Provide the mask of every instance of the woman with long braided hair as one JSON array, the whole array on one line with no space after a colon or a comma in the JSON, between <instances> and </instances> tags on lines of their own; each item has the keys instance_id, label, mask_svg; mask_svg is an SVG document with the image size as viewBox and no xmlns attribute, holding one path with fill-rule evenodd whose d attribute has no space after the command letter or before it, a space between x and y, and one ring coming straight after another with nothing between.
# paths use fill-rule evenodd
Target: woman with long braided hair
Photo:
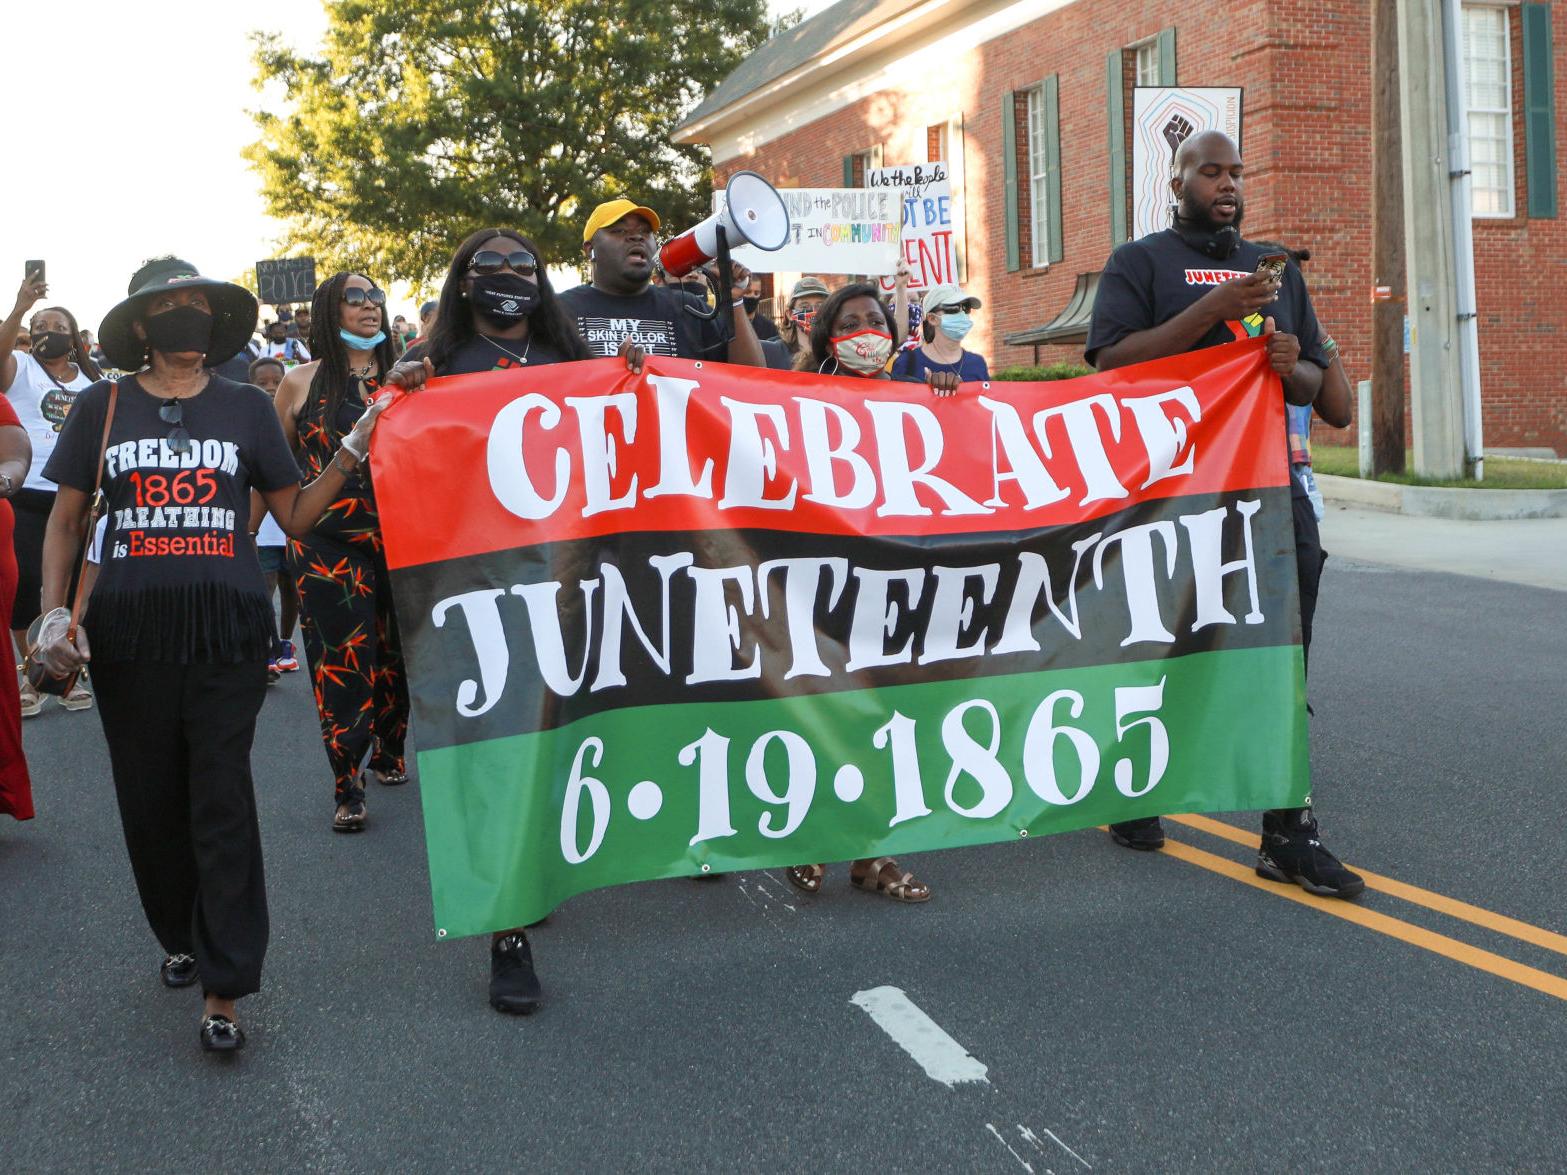
<instances>
[{"instance_id":1,"label":"woman with long braided hair","mask_svg":"<svg viewBox=\"0 0 1567 1175\"><path fill-rule=\"evenodd\" d=\"M360 469L307 536L289 543L289 563L299 590L303 635L325 747L334 778L334 832L359 832L366 826L365 781L372 778L387 786L407 782L404 754L409 700L378 516L368 470ZM319 286L312 301L310 351L317 359L289 370L274 399L278 415L307 479L317 476L364 411L394 362L393 346L385 331L385 295L367 276L341 271Z\"/></svg>"}]
</instances>

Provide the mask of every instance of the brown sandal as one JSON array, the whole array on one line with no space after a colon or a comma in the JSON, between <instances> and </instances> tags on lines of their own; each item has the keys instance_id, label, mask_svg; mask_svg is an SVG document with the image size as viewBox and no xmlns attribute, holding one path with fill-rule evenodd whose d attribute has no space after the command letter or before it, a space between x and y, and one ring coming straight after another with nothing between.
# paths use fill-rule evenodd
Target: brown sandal
<instances>
[{"instance_id":1,"label":"brown sandal","mask_svg":"<svg viewBox=\"0 0 1567 1175\"><path fill-rule=\"evenodd\" d=\"M825 864L820 864L787 866L784 871L786 879L797 888L807 893L816 894L821 888L825 875Z\"/></svg>"},{"instance_id":2,"label":"brown sandal","mask_svg":"<svg viewBox=\"0 0 1567 1175\"><path fill-rule=\"evenodd\" d=\"M918 881L912 873L901 870L892 857L880 857L871 861L869 871L857 878L851 865L850 884L867 892L882 894L896 901L908 903L923 903L931 898L929 887Z\"/></svg>"}]
</instances>

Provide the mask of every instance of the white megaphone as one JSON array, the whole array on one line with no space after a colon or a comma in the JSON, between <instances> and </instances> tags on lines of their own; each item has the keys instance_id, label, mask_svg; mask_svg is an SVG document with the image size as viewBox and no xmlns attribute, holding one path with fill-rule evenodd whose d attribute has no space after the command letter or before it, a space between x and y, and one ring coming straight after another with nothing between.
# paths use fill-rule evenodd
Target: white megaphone
<instances>
[{"instance_id":1,"label":"white megaphone","mask_svg":"<svg viewBox=\"0 0 1567 1175\"><path fill-rule=\"evenodd\" d=\"M722 207L710 217L668 241L659 251L659 262L665 274L673 278L681 277L720 255L718 228L723 227L727 245L733 247L746 243L765 251L775 251L786 245L790 232L790 221L786 205L776 189L760 175L751 171L740 171L728 180Z\"/></svg>"}]
</instances>

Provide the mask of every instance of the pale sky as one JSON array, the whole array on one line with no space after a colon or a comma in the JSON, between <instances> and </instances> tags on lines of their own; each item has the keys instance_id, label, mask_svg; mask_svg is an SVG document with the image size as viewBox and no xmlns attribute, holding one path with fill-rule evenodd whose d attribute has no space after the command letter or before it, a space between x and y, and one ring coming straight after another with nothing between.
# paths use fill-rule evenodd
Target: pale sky
<instances>
[{"instance_id":1,"label":"pale sky","mask_svg":"<svg viewBox=\"0 0 1567 1175\"><path fill-rule=\"evenodd\" d=\"M26 40L11 39L0 72L0 108L7 112L12 146L0 191L0 317L10 311L28 259L45 259L50 290L46 304L65 304L95 334L103 314L123 297L130 274L148 257L169 253L184 257L207 275L231 280L260 259L273 256L284 229L265 215L257 178L240 154L258 135L249 114L270 98L252 88L251 30L279 32L296 47L314 50L326 25L321 0L265 0L253 4L208 0L55 0L30 7L19 28L35 30ZM769 0L769 9L819 11L831 0ZM394 292L393 313L414 309ZM37 35L45 26L56 34L44 40Z\"/></svg>"}]
</instances>

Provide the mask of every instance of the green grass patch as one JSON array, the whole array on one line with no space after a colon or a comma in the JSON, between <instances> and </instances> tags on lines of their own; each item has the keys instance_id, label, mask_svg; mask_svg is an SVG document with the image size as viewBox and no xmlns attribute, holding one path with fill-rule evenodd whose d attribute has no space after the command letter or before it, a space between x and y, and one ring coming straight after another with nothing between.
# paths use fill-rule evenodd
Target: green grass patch
<instances>
[{"instance_id":1,"label":"green grass patch","mask_svg":"<svg viewBox=\"0 0 1567 1175\"><path fill-rule=\"evenodd\" d=\"M1017 366L1000 369L992 373L991 379L1003 381L1038 382L1070 379L1092 374L1093 368L1066 361L1042 366Z\"/></svg>"},{"instance_id":2,"label":"green grass patch","mask_svg":"<svg viewBox=\"0 0 1567 1175\"><path fill-rule=\"evenodd\" d=\"M1567 489L1567 462L1554 462L1502 457L1487 457L1485 461L1485 477L1482 482L1471 479L1438 479L1422 477L1410 471L1382 476L1376 480L1398 484L1455 488L1502 489ZM1359 478L1357 447L1312 444L1313 469L1319 474ZM1412 465L1412 452L1405 450L1406 465Z\"/></svg>"}]
</instances>

